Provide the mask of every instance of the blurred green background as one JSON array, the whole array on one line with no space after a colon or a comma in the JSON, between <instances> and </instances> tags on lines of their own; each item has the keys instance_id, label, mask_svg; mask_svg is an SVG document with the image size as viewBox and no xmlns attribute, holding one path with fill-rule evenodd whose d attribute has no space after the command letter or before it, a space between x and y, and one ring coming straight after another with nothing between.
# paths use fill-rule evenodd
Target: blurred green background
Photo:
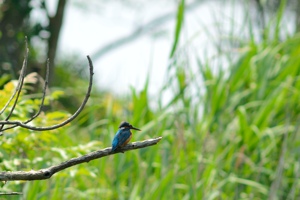
<instances>
[{"instance_id":1,"label":"blurred green background","mask_svg":"<svg viewBox=\"0 0 300 200\"><path fill-rule=\"evenodd\" d=\"M35 170L48 167L78 156L110 146L120 121L127 120L144 131L134 134L132 141L137 141L162 136L162 140L155 146L106 157L70 168L56 174L50 180L36 181L12 181L1 184L0 192L23 192L21 196L10 196L9 199L184 199L300 199L300 137L299 133L300 67L300 5L299 1L251 0L242 2L245 14L242 30L238 32L233 22L235 18L224 18L215 25L218 35L211 34L205 26L198 28L208 36L215 52L212 56L206 55L202 46L194 45L192 52L186 50L189 45L193 45L193 38L186 40L182 39L188 12L188 6L194 2L186 1L175 2L177 8L174 23L173 40L170 50L166 77L162 87L158 88L154 98L148 93L152 83L148 74L142 89L136 89L134 85L130 87L130 92L118 94L95 84L88 104L76 120L64 127L53 131L37 132L18 128L5 131L0 141L0 171ZM44 76L45 61L42 57L49 57L51 62L51 86L46 98L47 108L32 124L38 126L46 126L60 122L76 110L83 98L88 85L87 72L87 62L80 67L77 60L84 59L85 55L72 55L63 59L55 59L60 30L63 24L63 15L67 5L65 0L59 0L56 8L58 14L50 16L47 24L33 23L30 19L30 13L36 9L47 10L45 1L21 1L5 0L0 2L0 109L4 106L14 90L15 84L24 56L25 36L28 36L30 51L28 64L30 72L36 72ZM12 118L24 121L30 117L39 107L41 92L38 84L33 87L26 84ZM45 42L43 53L34 43L35 38ZM224 32L219 29L220 23L225 23L228 30ZM9 108L0 117L3 121L8 114ZM234 5L233 1L229 1L228 5ZM124 1L131 4L135 1ZM5 200L8 196L0 196ZM194 38L202 36L195 34Z\"/></svg>"}]
</instances>

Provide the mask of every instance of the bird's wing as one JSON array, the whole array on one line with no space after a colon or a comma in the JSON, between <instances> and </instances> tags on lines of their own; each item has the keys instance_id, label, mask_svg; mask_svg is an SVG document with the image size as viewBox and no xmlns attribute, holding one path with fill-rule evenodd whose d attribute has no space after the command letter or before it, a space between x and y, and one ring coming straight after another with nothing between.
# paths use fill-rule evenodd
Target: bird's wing
<instances>
[{"instance_id":1,"label":"bird's wing","mask_svg":"<svg viewBox=\"0 0 300 200\"><path fill-rule=\"evenodd\" d=\"M114 150L118 147L123 145L128 138L129 138L131 133L130 134L130 130L118 130L112 142L112 150Z\"/></svg>"},{"instance_id":2,"label":"bird's wing","mask_svg":"<svg viewBox=\"0 0 300 200\"><path fill-rule=\"evenodd\" d=\"M118 139L118 146L120 146L124 144L125 142L130 136L131 135L130 130L121 130L117 137Z\"/></svg>"},{"instance_id":3,"label":"bird's wing","mask_svg":"<svg viewBox=\"0 0 300 200\"><path fill-rule=\"evenodd\" d=\"M121 130L120 131L119 129L114 137L113 141L112 142L112 150L115 150L118 146L119 141L119 137Z\"/></svg>"}]
</instances>

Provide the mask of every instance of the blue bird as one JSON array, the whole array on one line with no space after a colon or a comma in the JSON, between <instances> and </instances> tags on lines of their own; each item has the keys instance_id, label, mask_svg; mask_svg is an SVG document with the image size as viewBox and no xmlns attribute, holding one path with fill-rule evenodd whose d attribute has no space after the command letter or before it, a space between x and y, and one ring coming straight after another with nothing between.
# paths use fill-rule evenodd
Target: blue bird
<instances>
[{"instance_id":1,"label":"blue bird","mask_svg":"<svg viewBox=\"0 0 300 200\"><path fill-rule=\"evenodd\" d=\"M119 129L114 137L113 141L112 142L112 151L115 151L117 148L125 146L130 140L132 138L132 134L130 130L131 129L132 129L136 130L141 131L140 129L134 127L130 124L127 122L121 122Z\"/></svg>"}]
</instances>

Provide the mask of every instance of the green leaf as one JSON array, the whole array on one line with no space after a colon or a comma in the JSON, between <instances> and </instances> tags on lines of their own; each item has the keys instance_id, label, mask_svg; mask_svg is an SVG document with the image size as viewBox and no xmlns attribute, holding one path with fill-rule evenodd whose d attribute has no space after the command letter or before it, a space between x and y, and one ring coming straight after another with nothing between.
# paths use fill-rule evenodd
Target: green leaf
<instances>
[{"instance_id":1,"label":"green leaf","mask_svg":"<svg viewBox=\"0 0 300 200\"><path fill-rule=\"evenodd\" d=\"M172 49L169 57L171 58L173 57L175 52L177 48L178 42L179 40L182 27L184 16L185 1L183 0L181 0L178 6L177 13L177 20L176 24L175 37L173 43Z\"/></svg>"}]
</instances>

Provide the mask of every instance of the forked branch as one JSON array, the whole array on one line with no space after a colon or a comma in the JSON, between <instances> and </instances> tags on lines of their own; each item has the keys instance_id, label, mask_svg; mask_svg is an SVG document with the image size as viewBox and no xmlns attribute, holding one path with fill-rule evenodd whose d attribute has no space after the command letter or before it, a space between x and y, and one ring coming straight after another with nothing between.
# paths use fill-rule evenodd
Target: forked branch
<instances>
[{"instance_id":1,"label":"forked branch","mask_svg":"<svg viewBox=\"0 0 300 200\"><path fill-rule=\"evenodd\" d=\"M25 76L27 68L28 53L29 51L28 47L27 38L25 38L25 46L26 46L24 59L23 64L21 69L20 74L18 81L18 84L14 92L11 96L10 98L4 106L0 111L0 115L6 110L8 106L14 98L16 96L15 100L13 104L13 106L8 115L6 118L6 120L8 120L12 114L17 103L21 90L22 89ZM4 125L0 126L3 127L3 126ZM2 129L1 127L0 131Z\"/></svg>"},{"instance_id":2,"label":"forked branch","mask_svg":"<svg viewBox=\"0 0 300 200\"><path fill-rule=\"evenodd\" d=\"M19 126L20 127L32 130L39 131L43 131L56 129L61 127L69 123L73 120L78 116L85 106L90 96L92 88L93 80L93 65L92 61L88 55L87 57L89 64L89 69L90 73L88 90L87 91L84 99L82 103L76 112L66 120L58 124L52 126L44 127L38 127L30 125L28 125L28 123L35 119L40 114L43 107L46 90L48 84L49 74L49 59L47 62L47 69L44 88L43 91L43 95L40 107L37 113L29 119L23 122L19 121L10 121L9 119L13 112L17 103L20 92L22 88L25 76L27 64L28 54L28 47L26 52L25 57L23 65L18 83L18 85L15 91L12 96L1 111L0 112L0 116L8 106L12 100L13 100L15 95L17 95L14 102L13 106L10 111L8 116L2 121L0 121L0 135L2 135L1 131L2 132L9 129L14 128ZM3 126L8 125L8 128Z\"/></svg>"},{"instance_id":3,"label":"forked branch","mask_svg":"<svg viewBox=\"0 0 300 200\"><path fill-rule=\"evenodd\" d=\"M135 142L128 144L124 147L113 152L111 151L111 147L110 147L100 150L75 158L68 160L57 165L35 171L34 170L28 171L24 171L4 172L0 172L0 181L5 181L28 180L39 180L48 179L53 175L58 172L70 167L93 160L118 153L123 153L126 151L142 148L154 145L158 143L162 138L163 137L157 137L159 138L145 140L140 142Z\"/></svg>"}]
</instances>

